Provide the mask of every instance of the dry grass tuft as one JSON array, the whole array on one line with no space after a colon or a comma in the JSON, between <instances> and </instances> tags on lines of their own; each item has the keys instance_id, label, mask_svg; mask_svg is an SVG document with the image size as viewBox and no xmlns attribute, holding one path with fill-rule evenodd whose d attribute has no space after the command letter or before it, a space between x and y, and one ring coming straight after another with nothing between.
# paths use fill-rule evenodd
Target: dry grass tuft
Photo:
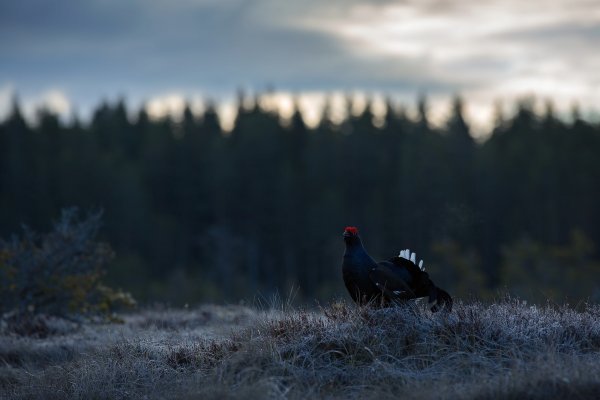
<instances>
[{"instance_id":1,"label":"dry grass tuft","mask_svg":"<svg viewBox=\"0 0 600 400\"><path fill-rule=\"evenodd\" d=\"M567 307L535 307L510 299L492 305L458 303L451 314L433 314L418 305L384 309L360 308L340 302L315 310L252 310L247 308L208 306L193 310L147 311L125 317L122 325L84 325L77 331L51 336L44 339L10 335L0 336L0 397L9 399L122 398L201 398L205 399L268 398L276 399L327 398L487 399L595 398L600 388L600 306L589 306L581 312Z\"/></svg>"}]
</instances>

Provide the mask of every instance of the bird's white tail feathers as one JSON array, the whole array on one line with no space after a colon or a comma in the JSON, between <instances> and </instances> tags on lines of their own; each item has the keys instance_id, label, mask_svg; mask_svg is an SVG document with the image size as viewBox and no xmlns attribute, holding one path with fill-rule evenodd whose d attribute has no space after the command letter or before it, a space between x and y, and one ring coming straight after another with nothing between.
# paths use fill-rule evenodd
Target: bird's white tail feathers
<instances>
[{"instance_id":1,"label":"bird's white tail feathers","mask_svg":"<svg viewBox=\"0 0 600 400\"><path fill-rule=\"evenodd\" d=\"M401 257L410 261L417 266L416 261L416 255L413 251L412 254L409 249L405 249L400 251L399 257ZM418 266L422 271L426 271L423 265L423 260L419 260Z\"/></svg>"}]
</instances>

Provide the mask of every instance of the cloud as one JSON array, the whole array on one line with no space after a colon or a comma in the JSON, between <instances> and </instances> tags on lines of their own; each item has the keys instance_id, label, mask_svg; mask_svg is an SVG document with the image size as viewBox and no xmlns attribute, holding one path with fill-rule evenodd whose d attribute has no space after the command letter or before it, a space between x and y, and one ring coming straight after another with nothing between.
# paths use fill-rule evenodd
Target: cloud
<instances>
[{"instance_id":1,"label":"cloud","mask_svg":"<svg viewBox=\"0 0 600 400\"><path fill-rule=\"evenodd\" d=\"M41 110L46 110L56 114L63 118L71 116L72 110L72 106L67 94L61 90L57 89L49 89L30 96L20 97L18 100L25 118L31 121L35 121L37 117L37 113ZM4 120L12 110L15 99L16 93L12 84L5 84L0 87L0 120Z\"/></svg>"},{"instance_id":2,"label":"cloud","mask_svg":"<svg viewBox=\"0 0 600 400\"><path fill-rule=\"evenodd\" d=\"M59 89L49 89L31 96L27 96L20 99L23 114L26 119L32 122L37 120L39 110L46 110L55 114L64 119L71 117L72 107L71 102L67 94L63 91Z\"/></svg>"},{"instance_id":3,"label":"cloud","mask_svg":"<svg viewBox=\"0 0 600 400\"><path fill-rule=\"evenodd\" d=\"M437 82L438 91L432 93L435 103L442 97L449 98L455 91L479 103L473 108L475 120L489 113L495 98L514 99L527 95L535 94L554 99L562 107L567 107L577 98L600 105L597 71L600 65L600 55L595 49L600 38L600 10L589 1L581 0L551 2L538 0L528 2L512 1L433 1L421 0L375 3L360 0L338 13L333 7L323 6L320 11L299 19L297 23L305 28L337 37L354 54L368 54L369 59L390 59L389 65L410 65L408 74L415 74L424 81ZM388 73L385 77L393 81L395 75Z\"/></svg>"},{"instance_id":4,"label":"cloud","mask_svg":"<svg viewBox=\"0 0 600 400\"><path fill-rule=\"evenodd\" d=\"M193 114L201 114L205 109L205 102L202 96L198 93L191 96L183 93L169 93L166 94L154 96L147 101L145 105L145 108L151 118L159 119L168 116L172 116L178 119L182 117L185 108L189 107Z\"/></svg>"}]
</instances>

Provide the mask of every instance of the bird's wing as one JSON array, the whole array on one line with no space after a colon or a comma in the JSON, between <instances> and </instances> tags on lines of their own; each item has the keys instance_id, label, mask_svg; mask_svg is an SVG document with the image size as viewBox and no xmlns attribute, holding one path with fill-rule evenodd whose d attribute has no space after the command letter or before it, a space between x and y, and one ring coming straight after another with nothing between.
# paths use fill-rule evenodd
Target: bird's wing
<instances>
[{"instance_id":1,"label":"bird's wing","mask_svg":"<svg viewBox=\"0 0 600 400\"><path fill-rule=\"evenodd\" d=\"M373 270L370 275L371 279L376 285L387 296L392 299L409 299L414 298L427 297L432 311L436 312L443 308L450 312L453 304L453 298L445 291L437 287L431 280L428 274L421 269L412 260L399 256L392 258L388 261L378 263L378 267Z\"/></svg>"},{"instance_id":2,"label":"bird's wing","mask_svg":"<svg viewBox=\"0 0 600 400\"><path fill-rule=\"evenodd\" d=\"M398 267L391 261L378 262L377 267L372 269L369 275L371 280L388 298L400 300L411 299L416 297L411 284L412 278L410 273L406 270Z\"/></svg>"},{"instance_id":3,"label":"bird's wing","mask_svg":"<svg viewBox=\"0 0 600 400\"><path fill-rule=\"evenodd\" d=\"M413 280L416 280L425 273L413 262L408 259L404 258L400 256L395 256L388 261L392 263L397 267L406 269L410 274Z\"/></svg>"}]
</instances>

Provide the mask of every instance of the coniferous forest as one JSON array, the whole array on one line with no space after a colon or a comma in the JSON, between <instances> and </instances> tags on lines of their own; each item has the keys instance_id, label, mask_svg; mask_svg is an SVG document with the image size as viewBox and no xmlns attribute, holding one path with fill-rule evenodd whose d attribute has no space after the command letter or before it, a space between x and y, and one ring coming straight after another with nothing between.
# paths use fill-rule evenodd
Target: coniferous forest
<instances>
[{"instance_id":1,"label":"coniferous forest","mask_svg":"<svg viewBox=\"0 0 600 400\"><path fill-rule=\"evenodd\" d=\"M530 103L522 102L513 116L498 115L490 138L481 144L473 141L458 98L453 105L453 111L444 128L435 128L428 122L426 100L419 101L417 118L409 118L400 106L388 103L384 123L376 125L370 107L338 124L330 121L326 106L321 123L314 129L308 128L297 110L289 120L242 100L232 132L222 132L215 108L209 105L202 115L195 115L186 107L182 118L151 119L143 109L133 120L123 102L99 105L89 122L64 122L48 111L41 110L37 123L26 122L16 101L12 112L0 125L0 238L21 232L21 224L47 231L64 207L77 206L82 214L103 209L102 239L111 244L116 254L105 280L143 300L180 304L202 301L233 301L293 292L303 302L343 295L340 267L344 246L341 237L344 226L357 225L368 249L378 259L391 257L404 247L416 251L439 284L459 297L489 298L505 290L531 300L582 301L600 299L600 125L582 120L575 112L569 123L557 117L549 105L544 113L536 115Z\"/></svg>"}]
</instances>

